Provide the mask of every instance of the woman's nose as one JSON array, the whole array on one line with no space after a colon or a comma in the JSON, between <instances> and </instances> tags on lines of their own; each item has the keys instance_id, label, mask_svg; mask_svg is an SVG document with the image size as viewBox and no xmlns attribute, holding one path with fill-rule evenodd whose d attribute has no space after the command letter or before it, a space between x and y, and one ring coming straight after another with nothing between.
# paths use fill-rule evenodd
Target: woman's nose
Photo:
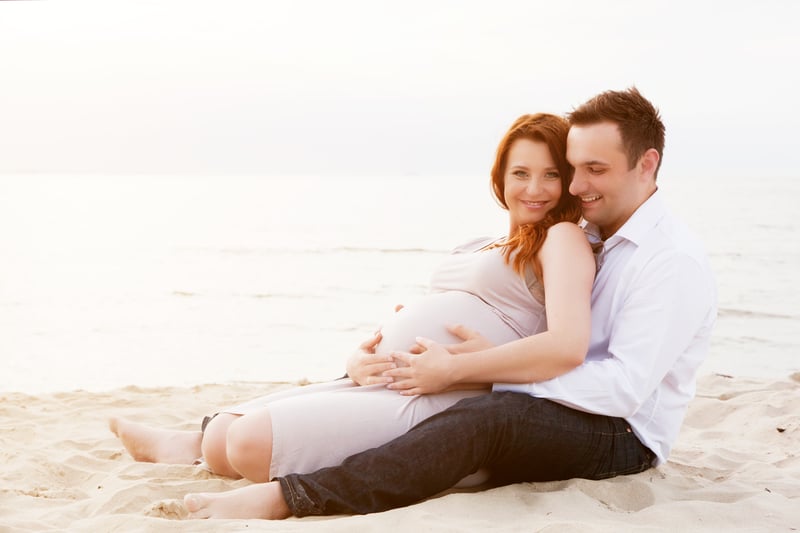
<instances>
[{"instance_id":1,"label":"woman's nose","mask_svg":"<svg viewBox=\"0 0 800 533\"><path fill-rule=\"evenodd\" d=\"M541 187L541 180L534 177L529 180L526 188L526 192L531 195L538 193Z\"/></svg>"}]
</instances>

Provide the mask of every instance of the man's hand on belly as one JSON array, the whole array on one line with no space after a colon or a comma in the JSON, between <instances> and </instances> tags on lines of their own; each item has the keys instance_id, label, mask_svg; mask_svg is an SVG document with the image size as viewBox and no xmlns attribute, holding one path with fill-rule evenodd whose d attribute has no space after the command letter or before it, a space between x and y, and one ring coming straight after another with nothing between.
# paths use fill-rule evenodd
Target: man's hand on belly
<instances>
[{"instance_id":1,"label":"man's hand on belly","mask_svg":"<svg viewBox=\"0 0 800 533\"><path fill-rule=\"evenodd\" d=\"M426 349L419 356L408 352L395 352L391 354L398 368L385 371L383 375L395 380L386 387L403 395L414 395L438 393L449 389L456 382L453 378L453 362L454 356L443 346L428 339L418 338L417 342Z\"/></svg>"},{"instance_id":2,"label":"man's hand on belly","mask_svg":"<svg viewBox=\"0 0 800 533\"><path fill-rule=\"evenodd\" d=\"M488 384L478 384L458 383L455 377L455 355L485 350L493 347L492 343L475 331L460 325L453 325L446 329L465 342L456 344L442 345L425 338L418 338L416 346L409 352L393 352L392 356L398 368L387 370L382 374L395 380L386 387L405 395L432 394L451 390L488 388Z\"/></svg>"},{"instance_id":3,"label":"man's hand on belly","mask_svg":"<svg viewBox=\"0 0 800 533\"><path fill-rule=\"evenodd\" d=\"M494 346L491 342L482 336L476 331L468 328L462 325L447 326L448 331L464 341L463 343L444 345L448 352L452 354L457 354L481 351L491 348Z\"/></svg>"}]
</instances>

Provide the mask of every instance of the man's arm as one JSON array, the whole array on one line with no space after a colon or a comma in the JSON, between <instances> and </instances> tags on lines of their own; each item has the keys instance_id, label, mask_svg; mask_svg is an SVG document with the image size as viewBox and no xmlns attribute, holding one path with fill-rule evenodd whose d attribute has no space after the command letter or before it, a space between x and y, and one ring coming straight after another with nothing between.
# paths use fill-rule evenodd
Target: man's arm
<instances>
[{"instance_id":1,"label":"man's arm","mask_svg":"<svg viewBox=\"0 0 800 533\"><path fill-rule=\"evenodd\" d=\"M713 323L713 318L708 315L715 313L713 283L702 266L693 258L678 252L671 252L675 256L655 262L652 266L637 273L638 278L623 296L624 300L613 322L607 358L589 361L567 374L533 386L534 393L586 411L625 418L632 416L678 364L698 366L706 350L693 351L688 348L706 323ZM678 362L680 356L698 358ZM675 387L694 385L675 383Z\"/></svg>"}]
</instances>

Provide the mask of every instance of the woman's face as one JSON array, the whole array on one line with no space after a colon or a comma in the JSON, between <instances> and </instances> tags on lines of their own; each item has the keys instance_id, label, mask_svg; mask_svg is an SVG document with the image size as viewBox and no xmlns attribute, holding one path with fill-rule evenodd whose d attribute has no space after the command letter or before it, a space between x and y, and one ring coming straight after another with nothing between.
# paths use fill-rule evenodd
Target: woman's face
<instances>
[{"instance_id":1,"label":"woman's face","mask_svg":"<svg viewBox=\"0 0 800 533\"><path fill-rule=\"evenodd\" d=\"M517 139L512 144L508 152L504 177L504 198L509 212L511 233L521 225L539 222L544 219L545 215L557 205L562 193L561 177L546 143L527 139Z\"/></svg>"}]
</instances>

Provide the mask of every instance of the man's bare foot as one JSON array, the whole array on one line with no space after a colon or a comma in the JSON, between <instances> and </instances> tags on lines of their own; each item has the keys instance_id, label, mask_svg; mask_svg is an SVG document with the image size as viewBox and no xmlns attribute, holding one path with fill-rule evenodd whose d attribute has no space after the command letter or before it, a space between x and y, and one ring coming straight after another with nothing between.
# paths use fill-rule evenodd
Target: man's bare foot
<instances>
[{"instance_id":1,"label":"man's bare foot","mask_svg":"<svg viewBox=\"0 0 800 533\"><path fill-rule=\"evenodd\" d=\"M278 482L268 482L249 485L226 492L189 494L184 497L184 504L189 512L189 518L256 519L284 519L291 515Z\"/></svg>"},{"instance_id":2,"label":"man's bare foot","mask_svg":"<svg viewBox=\"0 0 800 533\"><path fill-rule=\"evenodd\" d=\"M150 427L121 418L113 417L109 419L109 429L120 438L125 448L136 461L158 463L181 464L191 464L202 455L201 449L202 431L192 431L170 430Z\"/></svg>"}]
</instances>

